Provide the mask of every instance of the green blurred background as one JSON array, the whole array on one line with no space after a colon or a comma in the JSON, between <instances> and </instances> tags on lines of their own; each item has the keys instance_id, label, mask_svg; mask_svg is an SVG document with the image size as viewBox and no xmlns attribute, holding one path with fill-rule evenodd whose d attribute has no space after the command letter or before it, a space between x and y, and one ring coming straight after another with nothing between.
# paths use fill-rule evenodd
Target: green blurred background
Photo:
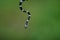
<instances>
[{"instance_id":1,"label":"green blurred background","mask_svg":"<svg viewBox=\"0 0 60 40\"><path fill-rule=\"evenodd\" d=\"M60 40L60 0L29 0L23 3L23 7L31 12L31 20L29 21L29 25L28 29L25 30L24 27L25 22L27 18L27 14L24 14L24 13L20 11L19 6L19 0L0 0L0 40Z\"/></svg>"}]
</instances>

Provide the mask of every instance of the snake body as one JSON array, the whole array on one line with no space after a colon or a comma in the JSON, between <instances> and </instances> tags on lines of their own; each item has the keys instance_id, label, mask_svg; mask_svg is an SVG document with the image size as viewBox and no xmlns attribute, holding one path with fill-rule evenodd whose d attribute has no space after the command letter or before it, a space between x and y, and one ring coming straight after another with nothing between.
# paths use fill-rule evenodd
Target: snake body
<instances>
[{"instance_id":1,"label":"snake body","mask_svg":"<svg viewBox=\"0 0 60 40\"><path fill-rule=\"evenodd\" d=\"M30 12L24 9L23 10L22 3L26 0L20 0L19 7L21 11L28 14L28 20L27 18L24 28L25 26L25 30L28 26L28 23L30 19L31 16Z\"/></svg>"}]
</instances>

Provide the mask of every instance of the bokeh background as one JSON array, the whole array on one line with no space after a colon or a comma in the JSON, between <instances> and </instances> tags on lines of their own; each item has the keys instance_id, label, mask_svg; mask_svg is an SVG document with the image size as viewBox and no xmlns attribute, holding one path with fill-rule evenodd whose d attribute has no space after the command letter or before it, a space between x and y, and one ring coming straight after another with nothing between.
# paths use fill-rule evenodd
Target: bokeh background
<instances>
[{"instance_id":1,"label":"bokeh background","mask_svg":"<svg viewBox=\"0 0 60 40\"><path fill-rule=\"evenodd\" d=\"M24 26L25 22L27 18L27 14L20 11L19 6L19 0L0 0L0 40L60 40L60 0L29 0L24 2L23 5L24 9L29 10L31 14L31 20L29 21L29 25L27 29L25 31Z\"/></svg>"}]
</instances>

